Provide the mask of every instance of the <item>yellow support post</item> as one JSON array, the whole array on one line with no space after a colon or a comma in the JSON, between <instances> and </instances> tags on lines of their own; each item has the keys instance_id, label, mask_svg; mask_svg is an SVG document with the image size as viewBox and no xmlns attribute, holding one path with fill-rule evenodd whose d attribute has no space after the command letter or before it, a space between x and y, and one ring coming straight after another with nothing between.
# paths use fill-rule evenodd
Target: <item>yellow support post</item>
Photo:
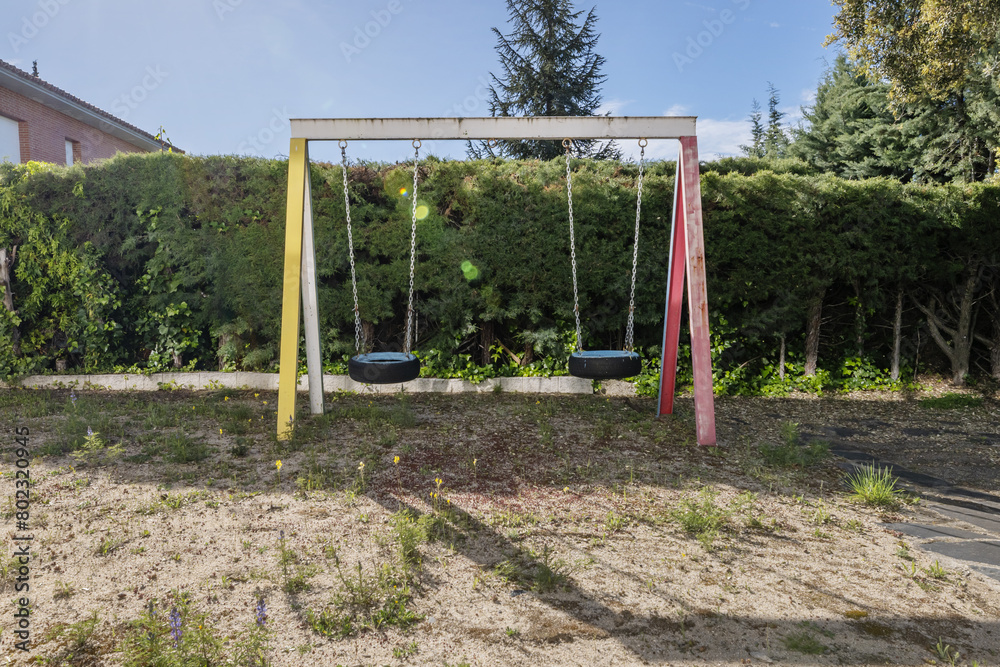
<instances>
[{"instance_id":1,"label":"yellow support post","mask_svg":"<svg viewBox=\"0 0 1000 667\"><path fill-rule=\"evenodd\" d=\"M305 188L308 154L306 139L292 138L290 143L286 219L285 252L284 269L278 406L277 421L277 437L280 441L290 439L292 431L292 419L295 413L297 364L299 333L303 222Z\"/></svg>"}]
</instances>

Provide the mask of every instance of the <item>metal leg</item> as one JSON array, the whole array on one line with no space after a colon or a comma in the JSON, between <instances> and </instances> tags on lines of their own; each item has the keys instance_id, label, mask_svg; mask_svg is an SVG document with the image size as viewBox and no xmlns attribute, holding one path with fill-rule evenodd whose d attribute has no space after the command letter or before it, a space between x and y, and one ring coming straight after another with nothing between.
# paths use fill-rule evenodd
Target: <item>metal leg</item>
<instances>
[{"instance_id":1,"label":"metal leg","mask_svg":"<svg viewBox=\"0 0 1000 667\"><path fill-rule=\"evenodd\" d=\"M310 408L312 414L323 414L323 391L321 345L319 330L317 277L314 246L310 172L308 153L308 146L305 148L304 191L301 283L304 327L309 385Z\"/></svg>"},{"instance_id":2,"label":"metal leg","mask_svg":"<svg viewBox=\"0 0 1000 667\"><path fill-rule=\"evenodd\" d=\"M683 165L684 193L688 295L694 384L696 431L699 445L716 445L716 439L709 322L708 312L706 275L697 138L692 136L681 138L681 161Z\"/></svg>"},{"instance_id":3,"label":"metal leg","mask_svg":"<svg viewBox=\"0 0 1000 667\"><path fill-rule=\"evenodd\" d=\"M292 427L291 420L295 412L297 361L299 330L300 283L301 278L303 222L306 175L307 140L293 138L290 143L289 162L288 194L286 210L285 261L284 266L281 341L280 349L279 390L277 422L277 436L281 441L290 438Z\"/></svg>"}]
</instances>

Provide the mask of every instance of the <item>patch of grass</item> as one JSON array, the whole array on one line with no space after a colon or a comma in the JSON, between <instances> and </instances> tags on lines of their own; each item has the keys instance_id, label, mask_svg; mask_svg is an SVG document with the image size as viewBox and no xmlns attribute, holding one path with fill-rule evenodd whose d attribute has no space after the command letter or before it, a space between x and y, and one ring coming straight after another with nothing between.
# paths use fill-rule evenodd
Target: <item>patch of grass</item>
<instances>
[{"instance_id":1,"label":"patch of grass","mask_svg":"<svg viewBox=\"0 0 1000 667\"><path fill-rule=\"evenodd\" d=\"M931 577L935 579L943 580L947 580L947 572L944 568L940 566L939 562L936 559L933 564L925 568L925 572Z\"/></svg>"},{"instance_id":2,"label":"patch of grass","mask_svg":"<svg viewBox=\"0 0 1000 667\"><path fill-rule=\"evenodd\" d=\"M895 486L899 478L893 478L890 467L880 468L873 463L858 469L855 473L848 475L846 481L852 492L849 498L862 502L869 506L884 509L895 509L900 506L904 498L904 492Z\"/></svg>"},{"instance_id":3,"label":"patch of grass","mask_svg":"<svg viewBox=\"0 0 1000 667\"><path fill-rule=\"evenodd\" d=\"M50 657L51 664L69 664L75 665L94 664L89 661L98 660L103 648L99 638L95 636L99 621L98 612L91 612L90 616L74 624L56 623L45 635L45 642L59 642L63 645L56 654Z\"/></svg>"},{"instance_id":4,"label":"patch of grass","mask_svg":"<svg viewBox=\"0 0 1000 667\"><path fill-rule=\"evenodd\" d=\"M426 524L421 524L410 512L402 511L393 516L391 520L392 529L398 545L398 551L402 567L406 570L414 569L420 566L422 559L419 549L420 545L428 540Z\"/></svg>"},{"instance_id":5,"label":"patch of grass","mask_svg":"<svg viewBox=\"0 0 1000 667\"><path fill-rule=\"evenodd\" d=\"M829 458L829 444L821 442L814 442L803 446L798 430L798 424L790 422L784 422L781 427L782 433L782 444L776 445L761 445L760 450L761 457L767 465L779 467L809 467Z\"/></svg>"},{"instance_id":6,"label":"patch of grass","mask_svg":"<svg viewBox=\"0 0 1000 667\"><path fill-rule=\"evenodd\" d=\"M169 461L176 463L188 463L201 461L208 457L210 453L208 446L203 441L193 439L180 432L176 432L168 435L164 443L167 452L166 457Z\"/></svg>"},{"instance_id":7,"label":"patch of grass","mask_svg":"<svg viewBox=\"0 0 1000 667\"><path fill-rule=\"evenodd\" d=\"M513 557L503 560L493 568L494 573L503 580L539 593L546 593L565 588L569 582L570 567L563 559L553 557L553 552L548 545L544 545L541 551L518 551Z\"/></svg>"},{"instance_id":8,"label":"patch of grass","mask_svg":"<svg viewBox=\"0 0 1000 667\"><path fill-rule=\"evenodd\" d=\"M715 539L722 528L728 524L731 514L731 510L718 506L715 501L719 493L706 487L699 494L697 498L686 498L681 500L676 508L672 509L669 513L670 518L676 522L684 532L696 538L705 548L710 550Z\"/></svg>"},{"instance_id":9,"label":"patch of grass","mask_svg":"<svg viewBox=\"0 0 1000 667\"><path fill-rule=\"evenodd\" d=\"M967 394L948 392L939 397L922 398L919 402L922 407L933 409L946 409L975 408L983 406L983 398Z\"/></svg>"},{"instance_id":10,"label":"patch of grass","mask_svg":"<svg viewBox=\"0 0 1000 667\"><path fill-rule=\"evenodd\" d=\"M320 635L342 639L363 631L391 627L404 629L421 620L423 616L410 609L412 594L407 576L387 564L375 567L373 574L366 573L360 561L350 574L345 574L339 559L335 556L335 566L342 588L328 605L318 613L308 608L305 613L307 625Z\"/></svg>"},{"instance_id":11,"label":"patch of grass","mask_svg":"<svg viewBox=\"0 0 1000 667\"><path fill-rule=\"evenodd\" d=\"M783 642L788 650L810 655L822 655L828 648L818 641L812 634L807 631L800 631L789 635L783 638Z\"/></svg>"}]
</instances>

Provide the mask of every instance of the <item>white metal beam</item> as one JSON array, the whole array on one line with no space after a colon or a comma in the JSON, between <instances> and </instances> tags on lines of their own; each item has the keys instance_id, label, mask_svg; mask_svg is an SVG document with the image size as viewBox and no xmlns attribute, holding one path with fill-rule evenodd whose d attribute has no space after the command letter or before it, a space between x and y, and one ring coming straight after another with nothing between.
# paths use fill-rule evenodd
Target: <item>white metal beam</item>
<instances>
[{"instance_id":1,"label":"white metal beam","mask_svg":"<svg viewBox=\"0 0 1000 667\"><path fill-rule=\"evenodd\" d=\"M491 117L483 118L301 119L291 119L291 137L309 140L474 140L502 139L557 140L565 138L592 139L644 138L649 139L677 139L696 135L696 117L670 117L666 116L640 117L581 116L577 117Z\"/></svg>"}]
</instances>

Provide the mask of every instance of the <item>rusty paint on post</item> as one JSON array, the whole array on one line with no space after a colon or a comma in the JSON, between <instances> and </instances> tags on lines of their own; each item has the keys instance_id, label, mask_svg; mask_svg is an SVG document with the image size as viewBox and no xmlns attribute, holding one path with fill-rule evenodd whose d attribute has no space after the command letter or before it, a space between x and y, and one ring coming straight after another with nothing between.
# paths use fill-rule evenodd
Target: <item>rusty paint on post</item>
<instances>
[{"instance_id":1,"label":"rusty paint on post","mask_svg":"<svg viewBox=\"0 0 1000 667\"><path fill-rule=\"evenodd\" d=\"M696 429L699 445L716 446L716 435L712 378L710 335L707 300L707 290L697 138L692 136L681 138L681 161L683 165L685 223L687 247L687 259L688 295L694 386Z\"/></svg>"}]
</instances>

